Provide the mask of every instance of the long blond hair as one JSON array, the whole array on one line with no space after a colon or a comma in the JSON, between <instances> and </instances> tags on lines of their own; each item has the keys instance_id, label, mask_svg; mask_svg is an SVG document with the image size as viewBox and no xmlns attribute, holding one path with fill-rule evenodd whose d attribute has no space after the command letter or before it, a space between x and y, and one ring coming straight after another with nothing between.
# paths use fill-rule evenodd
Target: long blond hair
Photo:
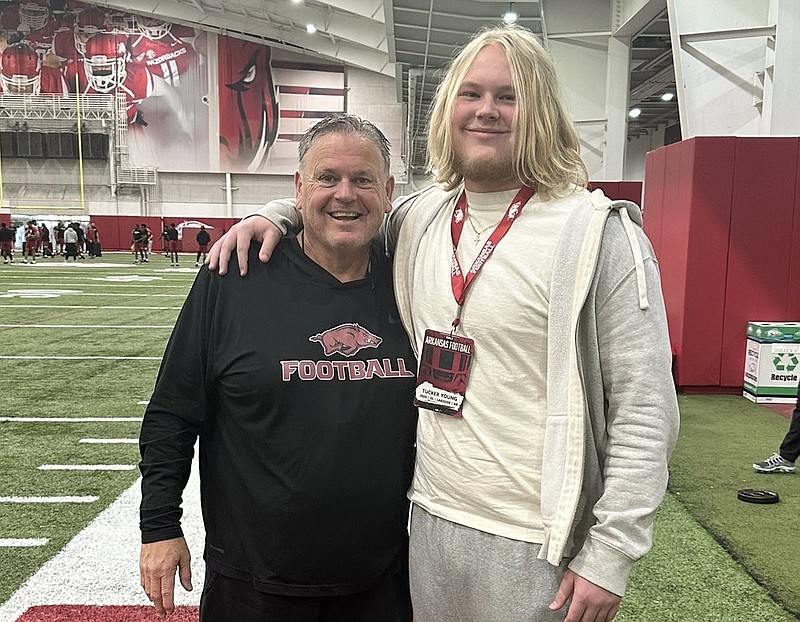
<instances>
[{"instance_id":1,"label":"long blond hair","mask_svg":"<svg viewBox=\"0 0 800 622\"><path fill-rule=\"evenodd\" d=\"M522 183L535 189L540 196L545 199L568 192L573 186L586 187L588 172L579 154L579 137L562 97L551 58L533 33L517 25L510 24L490 28L477 34L456 56L436 92L429 122L428 145L428 167L435 172L435 180L449 190L458 186L463 180L463 174L458 171L453 146L451 118L459 87L476 56L485 46L495 44L501 46L506 54L516 95L517 107L514 117L513 172Z\"/></svg>"}]
</instances>

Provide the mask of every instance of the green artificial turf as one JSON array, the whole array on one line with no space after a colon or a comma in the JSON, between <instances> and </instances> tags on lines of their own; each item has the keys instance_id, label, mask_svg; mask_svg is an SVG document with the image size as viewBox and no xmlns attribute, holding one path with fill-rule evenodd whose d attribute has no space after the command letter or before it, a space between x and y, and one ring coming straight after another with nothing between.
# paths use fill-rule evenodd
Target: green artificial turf
<instances>
[{"instance_id":1,"label":"green artificial turf","mask_svg":"<svg viewBox=\"0 0 800 622\"><path fill-rule=\"evenodd\" d=\"M758 476L750 464L773 453L787 428L786 419L734 396L681 396L682 430L671 464L671 491L657 516L654 549L634 567L629 589L617 619L623 622L790 622L800 610L800 576L796 559L800 549L800 475ZM118 264L107 267L65 265L59 260L39 261L36 266L0 266L0 324L38 327L0 326L0 355L161 356L170 333L169 329L143 327L172 325L195 276L194 271L170 272L168 260L156 254L149 264L134 266L128 254L105 254L101 262ZM0 549L0 603L7 599L16 588L135 480L138 471L106 472L62 472L37 470L40 464L99 463L134 464L138 458L136 445L90 445L77 442L82 438L136 438L140 423L103 421L96 423L0 423L0 495L97 495L100 500L91 504L27 505L0 504L0 537L49 537L45 547ZM32 360L0 359L0 416L83 417L141 417L159 368L159 360ZM782 503L765 507L744 504L736 499L736 490L746 487L768 487L781 493ZM25 298L11 290L69 290L77 292L44 298ZM131 275L155 280L119 281ZM141 328L97 328L93 326L137 326Z\"/></svg>"},{"instance_id":2,"label":"green artificial turf","mask_svg":"<svg viewBox=\"0 0 800 622\"><path fill-rule=\"evenodd\" d=\"M796 615L800 615L800 572L796 569L800 550L800 474L757 474L752 468L752 463L764 459L776 450L788 427L787 419L743 398L734 396L680 396L682 418L680 438L671 462L671 490L692 515L777 600ZM782 501L774 505L756 505L740 502L735 494L741 488L765 488L779 493Z\"/></svg>"},{"instance_id":3,"label":"green artificial turf","mask_svg":"<svg viewBox=\"0 0 800 622\"><path fill-rule=\"evenodd\" d=\"M655 528L654 546L650 553L634 566L627 594L623 601L617 621L627 622L796 622L796 618L771 599L767 591L756 583L744 570L695 520L673 494L668 494L659 512Z\"/></svg>"},{"instance_id":4,"label":"green artificial turf","mask_svg":"<svg viewBox=\"0 0 800 622\"><path fill-rule=\"evenodd\" d=\"M103 262L120 264L111 267L63 266L57 261L39 261L36 266L0 266L0 356L161 356L183 300L196 274L161 272L167 262L154 261L145 266L129 266L128 255L108 255ZM0 496L98 496L98 501L86 504L26 504L0 503L0 538L46 537L49 541L44 547L0 548L0 603L6 600L21 583L59 550L138 478L138 471L44 471L36 468L43 464L135 464L139 461L137 444L79 444L81 438L137 438L140 425L138 421L63 423L0 422ZM0 375L3 387L0 397L0 417L141 417L155 380L160 360L43 360L0 359ZM85 292L80 294L47 293L47 297L27 297L15 289L44 294L46 290ZM132 275L156 280L122 282L106 281ZM102 308L62 308L69 305L94 306ZM141 307L169 307L162 310Z\"/></svg>"}]
</instances>

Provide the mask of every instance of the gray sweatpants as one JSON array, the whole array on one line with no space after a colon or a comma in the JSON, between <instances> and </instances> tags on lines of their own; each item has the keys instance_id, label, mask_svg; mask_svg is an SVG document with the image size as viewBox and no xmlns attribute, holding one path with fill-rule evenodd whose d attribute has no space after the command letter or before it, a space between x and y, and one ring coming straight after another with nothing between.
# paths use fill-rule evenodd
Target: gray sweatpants
<instances>
[{"instance_id":1,"label":"gray sweatpants","mask_svg":"<svg viewBox=\"0 0 800 622\"><path fill-rule=\"evenodd\" d=\"M412 511L410 549L410 583L415 622L564 622L569 603L556 613L549 609L569 561L565 559L559 568L537 558L540 545L510 539L486 533L433 516L418 506L414 506Z\"/></svg>"}]
</instances>

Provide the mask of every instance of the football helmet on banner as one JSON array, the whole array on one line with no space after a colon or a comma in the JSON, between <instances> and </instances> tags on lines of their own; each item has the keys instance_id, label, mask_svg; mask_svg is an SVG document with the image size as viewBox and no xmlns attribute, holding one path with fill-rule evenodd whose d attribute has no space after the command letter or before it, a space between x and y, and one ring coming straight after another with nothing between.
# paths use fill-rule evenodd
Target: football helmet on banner
<instances>
[{"instance_id":1,"label":"football helmet on banner","mask_svg":"<svg viewBox=\"0 0 800 622\"><path fill-rule=\"evenodd\" d=\"M127 75L126 64L131 59L127 44L127 36L109 33L99 33L90 37L86 43L86 54L84 60L84 65L89 84L94 90L103 93L109 92L123 83Z\"/></svg>"},{"instance_id":2,"label":"football helmet on banner","mask_svg":"<svg viewBox=\"0 0 800 622\"><path fill-rule=\"evenodd\" d=\"M9 94L31 94L38 95L40 91L40 59L32 49L25 43L20 42L6 47L0 56L0 84L4 93Z\"/></svg>"}]
</instances>

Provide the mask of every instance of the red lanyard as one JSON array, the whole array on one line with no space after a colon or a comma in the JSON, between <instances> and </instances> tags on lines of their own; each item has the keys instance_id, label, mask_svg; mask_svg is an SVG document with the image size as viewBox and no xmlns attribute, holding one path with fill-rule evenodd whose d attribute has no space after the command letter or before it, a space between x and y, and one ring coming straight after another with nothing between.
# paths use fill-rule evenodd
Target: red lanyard
<instances>
[{"instance_id":1,"label":"red lanyard","mask_svg":"<svg viewBox=\"0 0 800 622\"><path fill-rule=\"evenodd\" d=\"M463 190L454 209L451 221L451 234L453 249L451 268L451 282L454 298L459 307L457 317L453 322L453 330L459 325L461 310L467 290L500 241L506 234L525 205L533 195L535 191L524 185L516 195L510 204L504 215L476 257L465 277L462 271L457 255L457 249L467 215L468 208L466 194Z\"/></svg>"}]
</instances>

